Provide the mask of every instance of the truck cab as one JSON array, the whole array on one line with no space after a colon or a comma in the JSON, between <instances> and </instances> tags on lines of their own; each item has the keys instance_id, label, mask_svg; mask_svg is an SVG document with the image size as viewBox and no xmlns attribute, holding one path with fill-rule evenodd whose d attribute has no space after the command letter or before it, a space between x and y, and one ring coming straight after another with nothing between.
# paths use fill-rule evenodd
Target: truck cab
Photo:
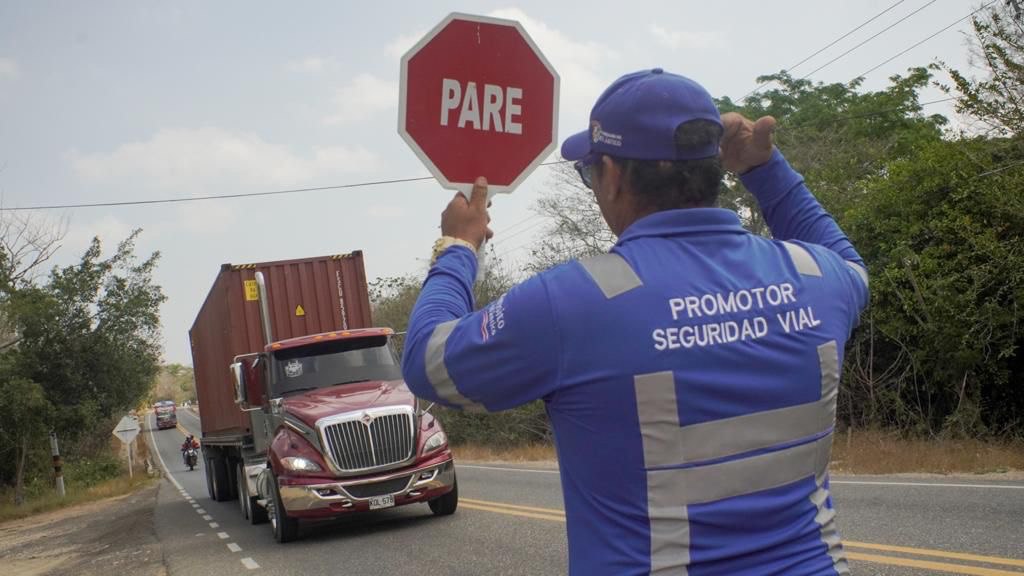
<instances>
[{"instance_id":1,"label":"truck cab","mask_svg":"<svg viewBox=\"0 0 1024 576\"><path fill-rule=\"evenodd\" d=\"M283 542L296 538L300 519L330 518L358 512L425 502L436 515L452 514L457 507L458 495L453 458L440 422L421 406L401 379L400 363L389 342L394 332L386 328L367 328L309 335L271 343L260 353L239 355L231 366L238 406L254 415L253 446L266 446L265 457L253 449L245 460L237 486L241 510L253 522L269 519L277 539Z\"/></svg>"}]
</instances>

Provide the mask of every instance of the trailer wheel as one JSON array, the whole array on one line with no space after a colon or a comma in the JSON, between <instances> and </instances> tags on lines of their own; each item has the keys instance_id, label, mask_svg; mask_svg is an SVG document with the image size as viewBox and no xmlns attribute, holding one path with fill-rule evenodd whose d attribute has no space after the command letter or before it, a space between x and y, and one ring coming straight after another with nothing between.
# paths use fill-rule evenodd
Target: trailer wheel
<instances>
[{"instance_id":1,"label":"trailer wheel","mask_svg":"<svg viewBox=\"0 0 1024 576\"><path fill-rule=\"evenodd\" d=\"M271 475L270 481L272 496L272 500L268 515L275 539L280 543L285 543L295 540L298 536L299 523L298 519L288 517L287 513L283 506L276 476Z\"/></svg>"},{"instance_id":2,"label":"trailer wheel","mask_svg":"<svg viewBox=\"0 0 1024 576\"><path fill-rule=\"evenodd\" d=\"M458 484L456 478L452 490L448 493L432 500L428 501L428 505L433 514L437 516L445 516L453 514L456 510L458 505Z\"/></svg>"},{"instance_id":3,"label":"trailer wheel","mask_svg":"<svg viewBox=\"0 0 1024 576\"><path fill-rule=\"evenodd\" d=\"M245 475L244 463L239 462L236 471L238 499L241 511L244 518L254 525L264 523L268 520L266 510L256 503L256 498L250 495Z\"/></svg>"},{"instance_id":4,"label":"trailer wheel","mask_svg":"<svg viewBox=\"0 0 1024 576\"><path fill-rule=\"evenodd\" d=\"M206 470L208 491L211 498L215 501L226 501L230 499L231 495L231 489L226 459L216 456L211 456L206 461Z\"/></svg>"}]
</instances>

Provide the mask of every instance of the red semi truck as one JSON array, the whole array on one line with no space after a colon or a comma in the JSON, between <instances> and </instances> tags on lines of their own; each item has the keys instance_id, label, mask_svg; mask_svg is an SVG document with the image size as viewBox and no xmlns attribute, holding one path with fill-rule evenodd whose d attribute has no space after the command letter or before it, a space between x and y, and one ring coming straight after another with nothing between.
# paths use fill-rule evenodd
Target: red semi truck
<instances>
[{"instance_id":1,"label":"red semi truck","mask_svg":"<svg viewBox=\"0 0 1024 576\"><path fill-rule=\"evenodd\" d=\"M453 458L440 422L422 408L401 379L400 364L391 345L392 329L372 327L362 252L343 255L244 265L223 265L189 333L201 417L203 453L209 496L218 502L238 498L242 514L254 524L269 520L276 539L282 543L298 537L299 520L332 518L355 512L423 502L438 516L454 513L459 497Z\"/></svg>"}]
</instances>

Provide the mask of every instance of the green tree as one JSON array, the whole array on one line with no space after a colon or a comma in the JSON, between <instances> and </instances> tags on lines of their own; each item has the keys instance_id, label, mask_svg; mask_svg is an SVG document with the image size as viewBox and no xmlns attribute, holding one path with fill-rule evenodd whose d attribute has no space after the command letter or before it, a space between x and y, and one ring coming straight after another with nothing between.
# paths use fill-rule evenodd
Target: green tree
<instances>
[{"instance_id":1,"label":"green tree","mask_svg":"<svg viewBox=\"0 0 1024 576\"><path fill-rule=\"evenodd\" d=\"M979 139L933 142L913 155L887 163L885 172L867 180L863 199L849 212L845 227L871 269L872 305L850 354L849 370L840 410L844 418L855 424L884 424L922 432L979 435L1024 431L1024 356L1021 352L1024 320L1024 170L1003 170L1024 160L1024 155L998 141Z\"/></svg>"},{"instance_id":2,"label":"green tree","mask_svg":"<svg viewBox=\"0 0 1024 576\"><path fill-rule=\"evenodd\" d=\"M153 283L152 274L159 257L158 252L138 263L134 255L134 242L138 235L138 230L120 243L112 256L103 259L100 241L95 238L78 264L53 269L46 285L21 287L10 295L11 309L21 338L13 358L17 373L41 386L55 410L53 425L66 440L91 431L105 419L133 408L146 396L157 373L160 349L159 334L159 306L165 299L160 287Z\"/></svg>"},{"instance_id":3,"label":"green tree","mask_svg":"<svg viewBox=\"0 0 1024 576\"><path fill-rule=\"evenodd\" d=\"M13 478L0 478L9 484L13 479L15 504L23 504L26 472L29 454L33 448L45 443L48 422L52 415L53 407L47 399L42 386L30 380L11 374L9 366L4 366L0 375L0 398L4 398L0 405L0 454L13 453ZM0 475L6 470L0 469ZM7 472L11 472L9 465Z\"/></svg>"},{"instance_id":4,"label":"green tree","mask_svg":"<svg viewBox=\"0 0 1024 576\"><path fill-rule=\"evenodd\" d=\"M983 73L984 78L976 79L941 62L932 67L946 71L951 78L953 86L942 86L946 92L957 95L956 110L977 120L982 132L994 136L1019 136L1024 134L1024 27L1019 2L996 3L972 17L973 37L969 39L972 65Z\"/></svg>"}]
</instances>

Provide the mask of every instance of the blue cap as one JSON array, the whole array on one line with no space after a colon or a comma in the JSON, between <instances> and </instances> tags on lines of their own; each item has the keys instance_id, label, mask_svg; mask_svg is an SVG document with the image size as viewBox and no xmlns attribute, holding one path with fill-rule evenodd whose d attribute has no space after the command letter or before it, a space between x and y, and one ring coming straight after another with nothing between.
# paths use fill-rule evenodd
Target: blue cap
<instances>
[{"instance_id":1,"label":"blue cap","mask_svg":"<svg viewBox=\"0 0 1024 576\"><path fill-rule=\"evenodd\" d=\"M675 141L675 131L679 125L694 120L707 120L721 125L720 114L710 94L699 84L688 78L656 68L624 75L607 88L594 105L590 117L590 129L570 136L562 143L561 154L566 160L579 160L592 153L607 154L616 157L643 160L690 160L713 157L719 155L719 142L712 142L702 147L678 150Z\"/></svg>"}]
</instances>

